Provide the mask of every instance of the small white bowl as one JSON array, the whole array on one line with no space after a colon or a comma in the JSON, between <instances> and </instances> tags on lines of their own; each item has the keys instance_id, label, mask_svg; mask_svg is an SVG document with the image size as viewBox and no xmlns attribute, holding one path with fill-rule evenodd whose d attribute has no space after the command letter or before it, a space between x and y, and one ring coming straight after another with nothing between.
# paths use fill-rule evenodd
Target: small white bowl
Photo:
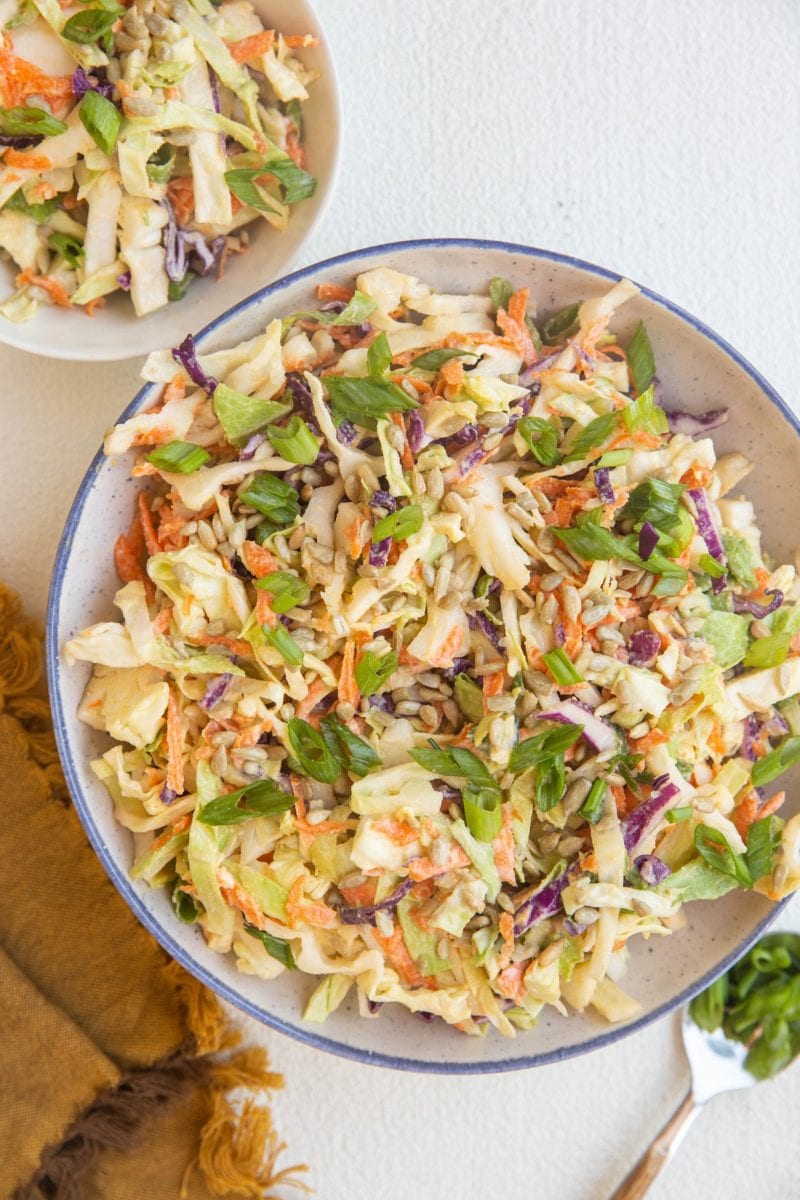
<instances>
[{"instance_id":1,"label":"small white bowl","mask_svg":"<svg viewBox=\"0 0 800 1200\"><path fill-rule=\"evenodd\" d=\"M252 0L254 7L268 26L293 34L310 33L319 38L319 46L296 51L303 62L320 73L309 89L309 98L303 106L307 168L318 180L314 196L295 205L285 231L275 230L260 218L247 227L252 241L246 253L229 259L223 279L218 282L212 277L195 280L184 299L137 319L129 298L121 293L113 294L91 319L82 309L68 310L42 304L32 320L18 325L0 316L0 343L46 357L82 361L112 361L141 356L158 347L179 344L188 331L204 326L218 314L286 271L322 217L333 193L339 167L342 117L340 95L332 57L322 26L309 0ZM0 298L13 292L16 266L4 257L0 261Z\"/></svg>"},{"instance_id":2,"label":"small white bowl","mask_svg":"<svg viewBox=\"0 0 800 1200\"><path fill-rule=\"evenodd\" d=\"M113 540L128 527L139 485L128 477L129 460L112 465L98 453L89 469L70 512L55 565L48 612L48 679L61 757L75 805L101 861L130 907L173 957L216 992L252 1016L311 1045L355 1059L401 1069L455 1073L499 1071L538 1065L574 1056L615 1041L680 1006L730 964L764 931L780 909L757 894L735 891L718 900L687 905L687 927L669 938L634 939L625 988L642 1003L642 1013L624 1025L610 1026L592 1013L564 1017L547 1008L534 1029L509 1040L492 1033L483 1038L467 1037L439 1022L426 1025L395 1005L384 1006L377 1020L365 1020L346 1004L321 1027L302 1023L301 1014L312 981L289 971L271 983L239 973L232 957L212 953L198 930L176 922L168 895L128 878L132 857L131 835L115 821L108 795L89 769L89 761L108 747L108 740L78 720L75 714L90 671L84 663L67 670L60 653L65 641L90 623L118 617L111 600L119 585L112 559ZM699 412L726 404L731 409L731 421L712 435L720 451L742 450L757 464L745 486L755 504L768 549L779 559L792 562L796 541L797 482L800 477L800 423L766 381L740 355L698 320L646 289L622 308L612 327L625 337L640 319L647 321L668 406ZM312 306L318 281L349 283L359 272L381 264L410 273L446 292L483 290L494 275L505 276L517 286L528 286L540 312L604 293L619 275L575 259L506 243L443 239L393 244L356 251L298 271L247 299L203 330L197 341L206 352L230 346L263 330L269 319ZM146 386L126 409L123 419L154 401L154 389ZM800 773L793 772L785 785L791 798Z\"/></svg>"}]
</instances>

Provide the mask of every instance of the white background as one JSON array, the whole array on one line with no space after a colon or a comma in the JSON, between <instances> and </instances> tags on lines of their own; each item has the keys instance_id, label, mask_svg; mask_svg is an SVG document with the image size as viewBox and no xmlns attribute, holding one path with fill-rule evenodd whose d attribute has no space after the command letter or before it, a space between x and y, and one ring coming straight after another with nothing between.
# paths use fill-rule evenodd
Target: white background
<instances>
[{"instance_id":1,"label":"white background","mask_svg":"<svg viewBox=\"0 0 800 1200\"><path fill-rule=\"evenodd\" d=\"M698 315L741 350L797 409L800 274L800 85L800 6L793 0L427 0L316 0L339 66L346 115L345 152L340 186L327 219L302 256L305 263L371 243L418 236L459 235L515 240L580 256L634 277ZM517 1195L544 1200L603 1200L681 1096L688 1080L674 1019L669 1019L606 1050L565 1064L503 1076L447 1078L396 1074L323 1056L276 1034L265 1035L276 1067L286 1073L287 1087L276 1103L276 1120L293 1157L310 1161L319 1200L427 1200L441 1196L472 1200ZM42 616L53 555L69 503L101 436L135 392L137 366L62 364L0 348L2 432L0 576L21 590L31 611ZM772 1084L715 1101L689 1135L680 1154L651 1193L653 1200L763 1200L800 1195L792 1117L800 1107L800 1066ZM800 900L784 922L800 928Z\"/></svg>"}]
</instances>

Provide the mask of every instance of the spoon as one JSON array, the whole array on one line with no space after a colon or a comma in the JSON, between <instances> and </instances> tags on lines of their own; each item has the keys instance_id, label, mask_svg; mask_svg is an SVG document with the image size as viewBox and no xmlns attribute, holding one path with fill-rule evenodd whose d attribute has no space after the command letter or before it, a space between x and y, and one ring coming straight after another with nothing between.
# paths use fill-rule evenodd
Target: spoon
<instances>
[{"instance_id":1,"label":"spoon","mask_svg":"<svg viewBox=\"0 0 800 1200\"><path fill-rule=\"evenodd\" d=\"M613 1193L611 1200L642 1200L658 1175L674 1155L692 1123L708 1100L719 1094L748 1087L758 1082L743 1066L748 1048L725 1037L721 1030L710 1033L703 1030L690 1019L688 1009L683 1009L682 1036L691 1071L692 1082L687 1095L624 1180Z\"/></svg>"}]
</instances>

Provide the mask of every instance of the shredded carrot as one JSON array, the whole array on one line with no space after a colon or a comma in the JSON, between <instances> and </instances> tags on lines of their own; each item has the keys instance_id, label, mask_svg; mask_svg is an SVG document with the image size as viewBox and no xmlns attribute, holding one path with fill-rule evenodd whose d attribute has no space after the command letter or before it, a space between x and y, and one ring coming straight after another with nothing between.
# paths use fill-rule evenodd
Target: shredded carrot
<instances>
[{"instance_id":1,"label":"shredded carrot","mask_svg":"<svg viewBox=\"0 0 800 1200\"><path fill-rule=\"evenodd\" d=\"M324 928L332 928L336 923L336 913L332 908L323 903L304 901L302 897L304 880L305 876L301 873L290 888L286 904L287 922L290 928L295 929L302 923L315 927Z\"/></svg>"},{"instance_id":2,"label":"shredded carrot","mask_svg":"<svg viewBox=\"0 0 800 1200\"><path fill-rule=\"evenodd\" d=\"M323 302L337 301L341 301L346 304L351 299L353 294L351 289L345 287L334 283L321 283L317 285L317 295L319 300Z\"/></svg>"},{"instance_id":3,"label":"shredded carrot","mask_svg":"<svg viewBox=\"0 0 800 1200\"><path fill-rule=\"evenodd\" d=\"M415 828L408 823L391 817L385 817L375 822L373 827L377 832L386 837L396 845L408 845L418 840L418 834Z\"/></svg>"},{"instance_id":4,"label":"shredded carrot","mask_svg":"<svg viewBox=\"0 0 800 1200\"><path fill-rule=\"evenodd\" d=\"M87 317L92 318L104 307L105 307L106 301L105 297L94 297L84 305L84 311Z\"/></svg>"},{"instance_id":5,"label":"shredded carrot","mask_svg":"<svg viewBox=\"0 0 800 1200\"><path fill-rule=\"evenodd\" d=\"M247 540L242 545L242 558L245 566L258 580L281 568L279 560L266 549L255 542Z\"/></svg>"},{"instance_id":6,"label":"shredded carrot","mask_svg":"<svg viewBox=\"0 0 800 1200\"><path fill-rule=\"evenodd\" d=\"M501 694L505 685L505 671L502 670L483 676L482 683L483 705L485 713L489 713L488 700Z\"/></svg>"},{"instance_id":7,"label":"shredded carrot","mask_svg":"<svg viewBox=\"0 0 800 1200\"><path fill-rule=\"evenodd\" d=\"M220 884L220 891L225 901L242 912L250 924L260 929L265 929L265 915L251 896L239 883L235 883L233 887L228 887Z\"/></svg>"},{"instance_id":8,"label":"shredded carrot","mask_svg":"<svg viewBox=\"0 0 800 1200\"><path fill-rule=\"evenodd\" d=\"M177 222L181 225L187 225L191 221L194 211L194 202L193 179L191 175L172 177L167 186L167 196L173 208Z\"/></svg>"},{"instance_id":9,"label":"shredded carrot","mask_svg":"<svg viewBox=\"0 0 800 1200\"><path fill-rule=\"evenodd\" d=\"M503 945L498 962L498 967L501 972L505 970L509 965L514 947L514 919L512 914L507 912L501 912L499 919L499 927L500 933L503 939Z\"/></svg>"},{"instance_id":10,"label":"shredded carrot","mask_svg":"<svg viewBox=\"0 0 800 1200\"><path fill-rule=\"evenodd\" d=\"M360 512L347 527L345 531L348 553L354 561L360 557L364 544L364 538L369 522Z\"/></svg>"},{"instance_id":11,"label":"shredded carrot","mask_svg":"<svg viewBox=\"0 0 800 1200\"><path fill-rule=\"evenodd\" d=\"M28 151L19 150L9 147L5 152L3 161L5 166L28 170L45 171L52 169L52 161L44 155Z\"/></svg>"},{"instance_id":12,"label":"shredded carrot","mask_svg":"<svg viewBox=\"0 0 800 1200\"><path fill-rule=\"evenodd\" d=\"M49 276L37 275L31 268L27 268L16 276L16 287L21 288L28 286L37 286L46 292L56 306L65 307L71 307L71 301L64 286L60 281Z\"/></svg>"},{"instance_id":13,"label":"shredded carrot","mask_svg":"<svg viewBox=\"0 0 800 1200\"><path fill-rule=\"evenodd\" d=\"M309 686L308 692L305 698L296 704L295 711L295 717L305 720L323 697L330 693L331 689L329 685L323 680L319 678Z\"/></svg>"},{"instance_id":14,"label":"shredded carrot","mask_svg":"<svg viewBox=\"0 0 800 1200\"><path fill-rule=\"evenodd\" d=\"M338 697L340 702L349 702L356 708L360 701L361 693L356 680L354 671L356 646L354 640L348 640L345 644L341 665L338 686Z\"/></svg>"},{"instance_id":15,"label":"shredded carrot","mask_svg":"<svg viewBox=\"0 0 800 1200\"><path fill-rule=\"evenodd\" d=\"M453 358L448 361L440 368L439 375L440 380L443 380L445 385L456 391L460 390L463 385L464 379L464 372L463 365L460 360Z\"/></svg>"},{"instance_id":16,"label":"shredded carrot","mask_svg":"<svg viewBox=\"0 0 800 1200\"><path fill-rule=\"evenodd\" d=\"M11 35L6 33L0 42L0 94L8 108L22 105L30 95L40 96L56 107L63 106L73 101L72 81L70 75L54 77L48 75L34 64L15 55Z\"/></svg>"},{"instance_id":17,"label":"shredded carrot","mask_svg":"<svg viewBox=\"0 0 800 1200\"><path fill-rule=\"evenodd\" d=\"M705 488L710 484L712 477L712 471L708 468L695 464L680 477L680 482L691 488Z\"/></svg>"},{"instance_id":18,"label":"shredded carrot","mask_svg":"<svg viewBox=\"0 0 800 1200\"><path fill-rule=\"evenodd\" d=\"M193 643L202 646L210 646L217 645L225 647L234 653L241 656L252 654L252 648L248 642L242 639L236 639L221 635L193 634L187 639Z\"/></svg>"},{"instance_id":19,"label":"shredded carrot","mask_svg":"<svg viewBox=\"0 0 800 1200\"><path fill-rule=\"evenodd\" d=\"M275 39L275 30L263 30L262 32L248 36L232 43L228 43L228 50L236 63L244 63L251 59L263 56L271 49Z\"/></svg>"},{"instance_id":20,"label":"shredded carrot","mask_svg":"<svg viewBox=\"0 0 800 1200\"><path fill-rule=\"evenodd\" d=\"M513 818L511 804L505 804L502 809L502 826L501 831L492 842L494 862L501 880L506 883L513 885L516 881L514 845L512 824Z\"/></svg>"},{"instance_id":21,"label":"shredded carrot","mask_svg":"<svg viewBox=\"0 0 800 1200\"><path fill-rule=\"evenodd\" d=\"M284 41L288 48L309 48L319 46L319 39L313 35L309 34L303 35L288 35L284 36Z\"/></svg>"},{"instance_id":22,"label":"shredded carrot","mask_svg":"<svg viewBox=\"0 0 800 1200\"><path fill-rule=\"evenodd\" d=\"M622 785L612 784L610 789L615 802L616 809L618 816L623 816L627 814L629 805L628 794Z\"/></svg>"},{"instance_id":23,"label":"shredded carrot","mask_svg":"<svg viewBox=\"0 0 800 1200\"><path fill-rule=\"evenodd\" d=\"M524 983L524 973L528 964L521 962L506 966L497 977L497 985L500 992L505 998L517 1002L523 998L525 990Z\"/></svg>"},{"instance_id":24,"label":"shredded carrot","mask_svg":"<svg viewBox=\"0 0 800 1200\"><path fill-rule=\"evenodd\" d=\"M737 807L732 815L732 821L740 835L745 838L751 825L764 817L771 815L779 809L785 800L785 791L779 791L762 804L760 797L755 790L751 790Z\"/></svg>"},{"instance_id":25,"label":"shredded carrot","mask_svg":"<svg viewBox=\"0 0 800 1200\"><path fill-rule=\"evenodd\" d=\"M338 890L348 905L353 906L360 906L371 905L374 900L377 887L377 879L368 879L362 884L355 886L345 887L340 885Z\"/></svg>"},{"instance_id":26,"label":"shredded carrot","mask_svg":"<svg viewBox=\"0 0 800 1200\"><path fill-rule=\"evenodd\" d=\"M170 689L167 709L166 742L168 764L166 778L167 787L173 790L180 795L184 790L183 739L183 735L180 710L174 690Z\"/></svg>"},{"instance_id":27,"label":"shredded carrot","mask_svg":"<svg viewBox=\"0 0 800 1200\"><path fill-rule=\"evenodd\" d=\"M189 826L191 822L191 813L184 814L172 824L160 835L154 840L150 847L151 851L158 849L169 841L172 837L185 831Z\"/></svg>"},{"instance_id":28,"label":"shredded carrot","mask_svg":"<svg viewBox=\"0 0 800 1200\"><path fill-rule=\"evenodd\" d=\"M658 729L652 729L649 733L638 739L632 741L632 746L635 752L645 754L650 750L669 741L668 735Z\"/></svg>"},{"instance_id":29,"label":"shredded carrot","mask_svg":"<svg viewBox=\"0 0 800 1200\"><path fill-rule=\"evenodd\" d=\"M153 623L153 627L154 631L161 634L165 634L169 629L173 614L173 606L169 603L159 612Z\"/></svg>"},{"instance_id":30,"label":"shredded carrot","mask_svg":"<svg viewBox=\"0 0 800 1200\"><path fill-rule=\"evenodd\" d=\"M448 856L444 863L434 863L430 857L425 856L414 859L409 863L408 870L409 878L419 882L434 878L447 872L468 866L470 862L468 855L460 846L454 844L450 847Z\"/></svg>"},{"instance_id":31,"label":"shredded carrot","mask_svg":"<svg viewBox=\"0 0 800 1200\"><path fill-rule=\"evenodd\" d=\"M320 835L331 833L337 833L356 827L356 821L338 820L327 819L316 824L310 822L304 818L296 818L296 827L305 846Z\"/></svg>"},{"instance_id":32,"label":"shredded carrot","mask_svg":"<svg viewBox=\"0 0 800 1200\"><path fill-rule=\"evenodd\" d=\"M466 630L456 627L449 632L440 644L438 649L430 659L431 665L438 667L450 667L467 640Z\"/></svg>"},{"instance_id":33,"label":"shredded carrot","mask_svg":"<svg viewBox=\"0 0 800 1200\"><path fill-rule=\"evenodd\" d=\"M402 413L393 411L390 415L392 422L402 431L404 440L402 453L401 455L402 465L405 470L412 470L414 466L414 458L408 443L405 424Z\"/></svg>"},{"instance_id":34,"label":"shredded carrot","mask_svg":"<svg viewBox=\"0 0 800 1200\"><path fill-rule=\"evenodd\" d=\"M512 306L519 312L519 302L515 299L521 293L515 293L509 304L509 311L499 308L496 315L497 324L513 345L522 358L525 365L530 365L536 361L537 353L530 334L523 319L519 319L512 315L511 310ZM521 289L525 294L525 305L527 302L527 289Z\"/></svg>"},{"instance_id":35,"label":"shredded carrot","mask_svg":"<svg viewBox=\"0 0 800 1200\"><path fill-rule=\"evenodd\" d=\"M390 964L400 977L403 982L410 986L420 986L429 982L419 970L413 960L404 941L401 928L397 926L390 937L381 933L376 929L372 931L372 935L378 943Z\"/></svg>"},{"instance_id":36,"label":"shredded carrot","mask_svg":"<svg viewBox=\"0 0 800 1200\"><path fill-rule=\"evenodd\" d=\"M707 743L712 752L717 755L721 756L725 754L726 746L721 724L717 721L714 726L707 739Z\"/></svg>"},{"instance_id":37,"label":"shredded carrot","mask_svg":"<svg viewBox=\"0 0 800 1200\"><path fill-rule=\"evenodd\" d=\"M142 560L144 548L144 539L140 520L137 516L132 523L127 533L119 536L114 547L114 559L116 568L120 578L124 583L135 581L144 581L145 575Z\"/></svg>"},{"instance_id":38,"label":"shredded carrot","mask_svg":"<svg viewBox=\"0 0 800 1200\"><path fill-rule=\"evenodd\" d=\"M273 629L277 626L277 617L272 608L271 601L271 595L265 589L257 589L256 610L256 620L263 626Z\"/></svg>"},{"instance_id":39,"label":"shredded carrot","mask_svg":"<svg viewBox=\"0 0 800 1200\"><path fill-rule=\"evenodd\" d=\"M140 492L138 498L139 517L148 554L152 556L161 552L161 546L155 530L151 511L148 504L146 493Z\"/></svg>"}]
</instances>

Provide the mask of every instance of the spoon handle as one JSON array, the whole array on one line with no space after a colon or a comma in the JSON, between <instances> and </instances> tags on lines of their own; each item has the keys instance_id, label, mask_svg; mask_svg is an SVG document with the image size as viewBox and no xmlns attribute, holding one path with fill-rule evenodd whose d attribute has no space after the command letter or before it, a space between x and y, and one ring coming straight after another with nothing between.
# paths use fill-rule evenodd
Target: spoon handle
<instances>
[{"instance_id":1,"label":"spoon handle","mask_svg":"<svg viewBox=\"0 0 800 1200\"><path fill-rule=\"evenodd\" d=\"M614 1192L609 1200L643 1200L657 1176L673 1156L701 1107L695 1100L690 1091L624 1180Z\"/></svg>"}]
</instances>

